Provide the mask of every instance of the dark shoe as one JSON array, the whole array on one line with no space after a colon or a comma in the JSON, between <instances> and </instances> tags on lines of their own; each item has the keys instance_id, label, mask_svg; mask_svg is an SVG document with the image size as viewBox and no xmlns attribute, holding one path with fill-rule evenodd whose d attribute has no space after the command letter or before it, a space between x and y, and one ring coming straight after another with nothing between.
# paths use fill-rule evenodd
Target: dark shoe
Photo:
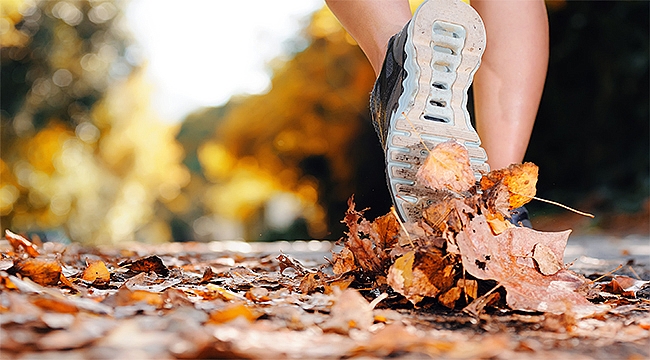
<instances>
[{"instance_id":1,"label":"dark shoe","mask_svg":"<svg viewBox=\"0 0 650 360\"><path fill-rule=\"evenodd\" d=\"M507 219L514 225L520 227L532 228L532 225L527 208L523 206L518 208L514 209L510 212L511 218Z\"/></svg>"},{"instance_id":2,"label":"dark shoe","mask_svg":"<svg viewBox=\"0 0 650 360\"><path fill-rule=\"evenodd\" d=\"M482 20L473 8L459 0L430 0L420 6L409 23L389 41L387 54L380 74L372 91L370 104L373 122L385 152L388 183L396 209L402 219L406 221L416 221L420 219L426 196L430 191L417 183L415 177L418 169L428 155L427 151L439 143L454 139L467 147L476 178L489 171L486 152L480 146L480 139L472 126L467 108L467 91L480 64L480 59L485 47L485 32Z\"/></svg>"}]
</instances>

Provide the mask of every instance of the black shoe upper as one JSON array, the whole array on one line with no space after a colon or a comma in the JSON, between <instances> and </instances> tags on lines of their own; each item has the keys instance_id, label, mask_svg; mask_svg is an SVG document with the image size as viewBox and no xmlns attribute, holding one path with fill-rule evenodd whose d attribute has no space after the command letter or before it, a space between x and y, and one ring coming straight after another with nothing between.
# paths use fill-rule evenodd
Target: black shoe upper
<instances>
[{"instance_id":1,"label":"black shoe upper","mask_svg":"<svg viewBox=\"0 0 650 360\"><path fill-rule=\"evenodd\" d=\"M404 46L406 41L408 22L403 29L389 40L387 52L381 71L374 85L370 99L370 109L374 126L382 144L382 148L386 151L386 142L388 134L390 118L397 108L399 99L403 91L402 82L406 74L404 67L404 62L406 55L404 51Z\"/></svg>"},{"instance_id":2,"label":"black shoe upper","mask_svg":"<svg viewBox=\"0 0 650 360\"><path fill-rule=\"evenodd\" d=\"M510 217L509 221L516 226L521 226L523 227L532 228L532 224L530 220L528 210L523 206L518 208L514 209L510 212L511 217Z\"/></svg>"}]
</instances>

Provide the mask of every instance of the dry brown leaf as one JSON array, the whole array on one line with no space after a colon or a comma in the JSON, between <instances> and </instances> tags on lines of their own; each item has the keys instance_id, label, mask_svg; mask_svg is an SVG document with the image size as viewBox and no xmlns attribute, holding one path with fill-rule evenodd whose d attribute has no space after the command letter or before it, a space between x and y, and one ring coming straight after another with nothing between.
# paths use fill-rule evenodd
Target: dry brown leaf
<instances>
[{"instance_id":1,"label":"dry brown leaf","mask_svg":"<svg viewBox=\"0 0 650 360\"><path fill-rule=\"evenodd\" d=\"M160 293L156 293L143 290L131 290L125 287L121 287L115 295L116 306L127 306L132 305L138 303L145 303L157 307L161 307L163 303L162 297Z\"/></svg>"},{"instance_id":2,"label":"dry brown leaf","mask_svg":"<svg viewBox=\"0 0 650 360\"><path fill-rule=\"evenodd\" d=\"M511 210L522 206L532 200L536 193L536 186L538 175L538 168L534 163L527 162L522 164L513 164L506 168L502 169L494 170L483 176L480 182L481 189L484 193L487 200L489 210L493 212L500 212L507 215L507 210ZM504 209L507 200L508 209Z\"/></svg>"},{"instance_id":3,"label":"dry brown leaf","mask_svg":"<svg viewBox=\"0 0 650 360\"><path fill-rule=\"evenodd\" d=\"M462 289L458 287L453 287L446 292L440 295L438 298L439 303L448 308L452 309L456 306L456 302L460 299L462 293Z\"/></svg>"},{"instance_id":4,"label":"dry brown leaf","mask_svg":"<svg viewBox=\"0 0 650 360\"><path fill-rule=\"evenodd\" d=\"M212 279L214 277L214 273L212 269L212 267L208 266L205 269L201 279L199 283L202 284L209 283Z\"/></svg>"},{"instance_id":5,"label":"dry brown leaf","mask_svg":"<svg viewBox=\"0 0 650 360\"><path fill-rule=\"evenodd\" d=\"M402 231L398 221L394 214L390 212L385 215L381 216L377 218L372 222L372 226L375 231L379 234L379 247L386 249L391 248L397 244L398 240Z\"/></svg>"},{"instance_id":6,"label":"dry brown leaf","mask_svg":"<svg viewBox=\"0 0 650 360\"><path fill-rule=\"evenodd\" d=\"M524 205L532 200L536 193L536 185L538 177L538 168L535 164L528 162L518 165L512 165L508 168L510 172L506 177L504 182L506 185L510 193L510 197L509 201L511 209L515 209Z\"/></svg>"},{"instance_id":7,"label":"dry brown leaf","mask_svg":"<svg viewBox=\"0 0 650 360\"><path fill-rule=\"evenodd\" d=\"M338 253L332 253L332 269L334 274L339 275L357 269L357 265L355 263L354 255L351 250L345 247Z\"/></svg>"},{"instance_id":8,"label":"dry brown leaf","mask_svg":"<svg viewBox=\"0 0 650 360\"><path fill-rule=\"evenodd\" d=\"M532 257L538 267L540 271L543 275L551 275L556 273L563 268L563 263L549 247L543 244L539 243L534 245Z\"/></svg>"},{"instance_id":9,"label":"dry brown leaf","mask_svg":"<svg viewBox=\"0 0 650 360\"><path fill-rule=\"evenodd\" d=\"M135 261L129 265L129 269L133 272L140 273L145 273L154 272L159 275L164 276L168 276L169 271L162 261L159 256L153 255L145 258L139 259Z\"/></svg>"},{"instance_id":10,"label":"dry brown leaf","mask_svg":"<svg viewBox=\"0 0 650 360\"><path fill-rule=\"evenodd\" d=\"M454 140L449 141L438 144L431 150L425 161L419 169L416 175L417 181L427 187L436 190L450 190L456 192L461 192L469 190L476 182L471 168L468 151L464 146Z\"/></svg>"},{"instance_id":11,"label":"dry brown leaf","mask_svg":"<svg viewBox=\"0 0 650 360\"><path fill-rule=\"evenodd\" d=\"M468 296L473 299L477 299L478 289L478 283L476 280L460 279L459 278L457 285L459 288L463 289L464 293Z\"/></svg>"},{"instance_id":12,"label":"dry brown leaf","mask_svg":"<svg viewBox=\"0 0 650 360\"><path fill-rule=\"evenodd\" d=\"M332 291L326 281L327 277L325 274L320 271L316 272L311 272L304 276L301 281L299 287L300 291L305 294L309 294L319 290L323 291L325 293L329 293Z\"/></svg>"},{"instance_id":13,"label":"dry brown leaf","mask_svg":"<svg viewBox=\"0 0 650 360\"><path fill-rule=\"evenodd\" d=\"M356 289L347 289L341 292L339 291L334 291L335 302L331 309L331 318L326 322L320 326L323 330L332 331L343 334L347 334L352 328L367 330L373 324L374 320L373 311L368 302Z\"/></svg>"},{"instance_id":14,"label":"dry brown leaf","mask_svg":"<svg viewBox=\"0 0 650 360\"><path fill-rule=\"evenodd\" d=\"M82 274L82 279L89 282L93 282L97 280L100 282L106 282L110 281L110 273L104 262L100 260L95 261L91 261L86 268Z\"/></svg>"},{"instance_id":15,"label":"dry brown leaf","mask_svg":"<svg viewBox=\"0 0 650 360\"><path fill-rule=\"evenodd\" d=\"M70 302L65 299L57 299L57 298L41 296L32 300L33 304L43 309L60 313L78 313L78 308L74 304Z\"/></svg>"},{"instance_id":16,"label":"dry brown leaf","mask_svg":"<svg viewBox=\"0 0 650 360\"><path fill-rule=\"evenodd\" d=\"M237 299L237 295L233 292L220 286L210 283L205 285L206 291L196 290L195 293L200 296L205 300L209 300L220 299L227 301L231 301Z\"/></svg>"},{"instance_id":17,"label":"dry brown leaf","mask_svg":"<svg viewBox=\"0 0 650 360\"><path fill-rule=\"evenodd\" d=\"M483 215L474 218L469 222L466 229L458 235L457 240L462 256L463 266L468 273L480 279L493 279L505 288L507 293L506 301L512 309L557 313L572 312L580 316L589 315L601 310L575 291L586 283L586 279L572 272L563 269L553 275L545 276L536 269L530 255L536 244L544 244L553 252L561 255L566 244L570 231L555 233L545 233L526 228L516 228L508 229L498 236L494 236Z\"/></svg>"},{"instance_id":18,"label":"dry brown leaf","mask_svg":"<svg viewBox=\"0 0 650 360\"><path fill-rule=\"evenodd\" d=\"M271 300L269 297L269 292L266 288L260 287L253 287L247 291L245 295L246 298L254 302L266 302Z\"/></svg>"},{"instance_id":19,"label":"dry brown leaf","mask_svg":"<svg viewBox=\"0 0 650 360\"><path fill-rule=\"evenodd\" d=\"M515 227L512 223L505 219L501 213L492 213L486 210L485 214L487 223L489 224L492 231L494 235L498 235L507 229Z\"/></svg>"},{"instance_id":20,"label":"dry brown leaf","mask_svg":"<svg viewBox=\"0 0 650 360\"><path fill-rule=\"evenodd\" d=\"M346 245L354 255L357 264L364 272L376 273L380 271L382 267L382 260L385 259L385 255L381 250L377 248L378 241L380 237L369 222L363 218L362 213L354 209L355 205L352 197L348 202L348 208L344 220L349 230Z\"/></svg>"},{"instance_id":21,"label":"dry brown leaf","mask_svg":"<svg viewBox=\"0 0 650 360\"><path fill-rule=\"evenodd\" d=\"M0 276L0 286L4 289L11 290L15 290L19 288L11 281L11 280L8 276Z\"/></svg>"},{"instance_id":22,"label":"dry brown leaf","mask_svg":"<svg viewBox=\"0 0 650 360\"><path fill-rule=\"evenodd\" d=\"M10 244L14 250L19 251L17 250L22 249L31 257L36 257L40 255L37 246L30 241L26 238L21 235L13 233L9 229L5 229L5 237Z\"/></svg>"},{"instance_id":23,"label":"dry brown leaf","mask_svg":"<svg viewBox=\"0 0 650 360\"><path fill-rule=\"evenodd\" d=\"M71 289L75 289L76 291L76 286L66 277L65 277L63 273L61 273L60 278L60 282L62 285L67 287Z\"/></svg>"},{"instance_id":24,"label":"dry brown leaf","mask_svg":"<svg viewBox=\"0 0 650 360\"><path fill-rule=\"evenodd\" d=\"M313 271L306 268L297 260L291 256L282 253L275 258L279 261L280 271L281 275L287 268L293 268L298 274L298 275L302 276Z\"/></svg>"},{"instance_id":25,"label":"dry brown leaf","mask_svg":"<svg viewBox=\"0 0 650 360\"><path fill-rule=\"evenodd\" d=\"M355 279L354 275L350 274L346 275L345 275L337 277L333 279L328 280L328 283L331 289L335 287L341 289L339 290L344 290L348 288L354 280Z\"/></svg>"},{"instance_id":26,"label":"dry brown leaf","mask_svg":"<svg viewBox=\"0 0 650 360\"><path fill-rule=\"evenodd\" d=\"M28 277L37 284L45 286L53 286L59 284L62 268L58 261L47 257L38 257L36 258L30 258L19 260L15 263L13 267L7 271L11 273L17 273L24 277Z\"/></svg>"},{"instance_id":27,"label":"dry brown leaf","mask_svg":"<svg viewBox=\"0 0 650 360\"><path fill-rule=\"evenodd\" d=\"M457 274L453 265L453 258L450 256L441 256L441 253L431 248L421 248L418 252L414 251L410 251L397 259L388 271L387 282L393 289L407 298L415 305L425 297L437 297L441 292L445 292L453 286L455 278Z\"/></svg>"},{"instance_id":28,"label":"dry brown leaf","mask_svg":"<svg viewBox=\"0 0 650 360\"><path fill-rule=\"evenodd\" d=\"M626 297L631 298L635 298L638 291L650 284L650 281L645 281L636 279L626 276L620 276L615 276L609 283L606 283L601 286L602 291L608 292L612 294L617 294Z\"/></svg>"},{"instance_id":29,"label":"dry brown leaf","mask_svg":"<svg viewBox=\"0 0 650 360\"><path fill-rule=\"evenodd\" d=\"M441 234L451 227L454 230L458 230L461 226L456 222L455 209L451 201L454 197L443 197L430 206L423 210L423 219L436 233Z\"/></svg>"}]
</instances>

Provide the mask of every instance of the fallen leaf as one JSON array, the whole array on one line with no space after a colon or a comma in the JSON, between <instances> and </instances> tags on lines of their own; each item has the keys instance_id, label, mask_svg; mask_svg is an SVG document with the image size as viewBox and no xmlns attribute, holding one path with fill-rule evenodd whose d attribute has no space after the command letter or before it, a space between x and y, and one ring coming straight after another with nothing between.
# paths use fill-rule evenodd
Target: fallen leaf
<instances>
[{"instance_id":1,"label":"fallen leaf","mask_svg":"<svg viewBox=\"0 0 650 360\"><path fill-rule=\"evenodd\" d=\"M200 282L198 283L202 284L209 283L212 279L214 275L214 273L212 269L213 268L209 266L205 268L205 269Z\"/></svg>"},{"instance_id":2,"label":"fallen leaf","mask_svg":"<svg viewBox=\"0 0 650 360\"><path fill-rule=\"evenodd\" d=\"M40 255L37 246L33 244L33 243L23 236L12 232L8 228L5 231L5 237L12 247L17 251L22 248L30 257L36 257Z\"/></svg>"},{"instance_id":3,"label":"fallen leaf","mask_svg":"<svg viewBox=\"0 0 650 360\"><path fill-rule=\"evenodd\" d=\"M160 293L156 293L143 290L131 290L125 287L121 287L117 292L114 299L116 306L126 306L133 305L139 303L143 303L157 307L157 308L163 306L163 301L162 297Z\"/></svg>"},{"instance_id":4,"label":"fallen leaf","mask_svg":"<svg viewBox=\"0 0 650 360\"><path fill-rule=\"evenodd\" d=\"M165 277L169 275L169 271L159 256L153 255L148 257L134 261L129 266L130 271L137 273L143 273L154 272L159 275Z\"/></svg>"},{"instance_id":5,"label":"fallen leaf","mask_svg":"<svg viewBox=\"0 0 650 360\"><path fill-rule=\"evenodd\" d=\"M350 198L348 202L348 209L345 215L344 220L349 230L346 245L354 255L355 261L360 269L365 272L376 273L380 271L382 267L382 262L385 258L385 254L378 247L380 236L368 221L362 217L363 213L355 210L353 198Z\"/></svg>"},{"instance_id":6,"label":"fallen leaf","mask_svg":"<svg viewBox=\"0 0 650 360\"><path fill-rule=\"evenodd\" d=\"M329 293L332 291L326 281L327 277L325 274L320 271L316 272L311 272L305 275L302 279L299 286L300 291L305 294L310 294L316 291L320 290L325 293Z\"/></svg>"},{"instance_id":7,"label":"fallen leaf","mask_svg":"<svg viewBox=\"0 0 650 360\"><path fill-rule=\"evenodd\" d=\"M240 317L250 322L256 320L261 314L253 310L247 306L241 303L231 304L225 308L221 310L213 311L210 315L209 323L217 324L221 324L229 322L236 319Z\"/></svg>"},{"instance_id":8,"label":"fallen leaf","mask_svg":"<svg viewBox=\"0 0 650 360\"><path fill-rule=\"evenodd\" d=\"M407 298L415 305L425 297L437 297L440 293L448 291L453 285L457 274L454 268L454 258L451 256L442 256L442 253L432 247L428 248L422 247L415 251L410 251L396 259L394 263L388 271L387 282L393 289Z\"/></svg>"},{"instance_id":9,"label":"fallen leaf","mask_svg":"<svg viewBox=\"0 0 650 360\"><path fill-rule=\"evenodd\" d=\"M335 291L335 295L334 304L331 309L331 317L324 323L320 325L323 330L346 334L353 328L362 330L366 330L373 324L374 320L373 311L368 302L356 289L347 289L341 292Z\"/></svg>"},{"instance_id":10,"label":"fallen leaf","mask_svg":"<svg viewBox=\"0 0 650 360\"><path fill-rule=\"evenodd\" d=\"M235 293L220 286L210 283L206 285L207 292L200 292L200 295L206 300L211 300L219 298L226 301L230 301L239 298Z\"/></svg>"},{"instance_id":11,"label":"fallen leaf","mask_svg":"<svg viewBox=\"0 0 650 360\"><path fill-rule=\"evenodd\" d=\"M551 275L556 273L563 268L563 263L549 247L543 244L539 243L534 245L532 258L534 259L540 271L544 275Z\"/></svg>"},{"instance_id":12,"label":"fallen leaf","mask_svg":"<svg viewBox=\"0 0 650 360\"><path fill-rule=\"evenodd\" d=\"M468 151L464 146L454 140L450 140L439 144L433 148L416 174L416 181L429 188L435 190L450 190L454 192L461 192L466 191L473 187L476 181L470 163Z\"/></svg>"},{"instance_id":13,"label":"fallen leaf","mask_svg":"<svg viewBox=\"0 0 650 360\"><path fill-rule=\"evenodd\" d=\"M498 235L507 229L515 227L512 223L505 219L501 213L494 213L486 211L485 214L487 223L488 223L494 235Z\"/></svg>"},{"instance_id":14,"label":"fallen leaf","mask_svg":"<svg viewBox=\"0 0 650 360\"><path fill-rule=\"evenodd\" d=\"M246 292L245 297L250 300L254 302L266 302L271 300L269 297L269 292L266 288L260 287L253 287Z\"/></svg>"},{"instance_id":15,"label":"fallen leaf","mask_svg":"<svg viewBox=\"0 0 650 360\"><path fill-rule=\"evenodd\" d=\"M280 267L280 271L281 275L287 268L293 268L298 274L298 275L302 276L308 273L312 272L312 271L304 267L299 261L292 257L288 255L282 253L275 258L278 260Z\"/></svg>"},{"instance_id":16,"label":"fallen leaf","mask_svg":"<svg viewBox=\"0 0 650 360\"><path fill-rule=\"evenodd\" d=\"M478 289L478 283L476 280L460 279L459 279L457 283L457 286L462 289L466 295L473 299L477 299Z\"/></svg>"},{"instance_id":17,"label":"fallen leaf","mask_svg":"<svg viewBox=\"0 0 650 360\"><path fill-rule=\"evenodd\" d=\"M61 284L71 289L75 289L76 291L76 286L62 273L61 272L60 279Z\"/></svg>"},{"instance_id":18,"label":"fallen leaf","mask_svg":"<svg viewBox=\"0 0 650 360\"><path fill-rule=\"evenodd\" d=\"M372 226L375 231L379 234L379 247L385 249L392 248L398 241L402 230L397 219L394 214L391 212L377 218L372 222Z\"/></svg>"},{"instance_id":19,"label":"fallen leaf","mask_svg":"<svg viewBox=\"0 0 650 360\"><path fill-rule=\"evenodd\" d=\"M82 279L89 282L95 282L96 280L100 282L106 282L110 281L110 273L104 262L100 260L95 261L91 261L86 268L82 274Z\"/></svg>"},{"instance_id":20,"label":"fallen leaf","mask_svg":"<svg viewBox=\"0 0 650 360\"><path fill-rule=\"evenodd\" d=\"M538 167L532 163L528 162L521 164L513 164L506 168L492 171L481 178L480 184L481 190L485 193L485 198L492 201L487 201L488 205L492 205L489 210L496 212L496 211L507 214L504 208L506 198L509 211L522 206L529 202L536 195L536 186L538 175Z\"/></svg>"},{"instance_id":21,"label":"fallen leaf","mask_svg":"<svg viewBox=\"0 0 650 360\"><path fill-rule=\"evenodd\" d=\"M35 258L30 258L19 260L6 272L19 274L24 277L28 277L37 284L45 286L53 286L59 284L62 268L58 261L48 257L39 257Z\"/></svg>"},{"instance_id":22,"label":"fallen leaf","mask_svg":"<svg viewBox=\"0 0 650 360\"><path fill-rule=\"evenodd\" d=\"M461 226L456 215L456 209L454 205L454 197L443 194L435 200L432 205L428 206L423 212L423 219L437 234L441 234L449 230L456 232L460 230Z\"/></svg>"},{"instance_id":23,"label":"fallen leaf","mask_svg":"<svg viewBox=\"0 0 650 360\"><path fill-rule=\"evenodd\" d=\"M32 303L43 309L60 313L74 313L78 312L78 308L74 304L70 302L65 299L59 299L51 297L45 297L41 296L32 300Z\"/></svg>"},{"instance_id":24,"label":"fallen leaf","mask_svg":"<svg viewBox=\"0 0 650 360\"><path fill-rule=\"evenodd\" d=\"M353 271L358 268L355 263L355 259L353 253L349 248L345 247L338 253L332 253L332 269L333 273L337 275Z\"/></svg>"},{"instance_id":25,"label":"fallen leaf","mask_svg":"<svg viewBox=\"0 0 650 360\"><path fill-rule=\"evenodd\" d=\"M446 292L440 295L438 298L439 303L448 308L453 309L456 305L457 302L460 298L463 290L459 287L453 287Z\"/></svg>"},{"instance_id":26,"label":"fallen leaf","mask_svg":"<svg viewBox=\"0 0 650 360\"><path fill-rule=\"evenodd\" d=\"M612 294L617 294L622 296L631 298L635 298L637 292L650 284L650 281L645 281L636 279L626 276L622 276L614 276L610 282L602 285L601 286L602 291L608 292Z\"/></svg>"},{"instance_id":27,"label":"fallen leaf","mask_svg":"<svg viewBox=\"0 0 650 360\"><path fill-rule=\"evenodd\" d=\"M328 279L327 283L331 289L335 287L341 289L339 290L344 290L348 288L352 283L355 279L354 275L352 274L341 274L341 276L336 277L332 279Z\"/></svg>"},{"instance_id":28,"label":"fallen leaf","mask_svg":"<svg viewBox=\"0 0 650 360\"><path fill-rule=\"evenodd\" d=\"M494 279L507 290L506 302L513 309L557 313L572 312L580 316L590 315L603 309L592 304L583 296L575 291L586 283L586 279L572 272L563 269L550 276L543 275L536 269L531 259L527 258L536 244L543 244L553 251L560 247L565 248L570 231L555 233L545 233L526 228L513 228L505 230L502 234L494 236L483 215L479 215L469 221L466 229L456 237L462 256L463 267L470 274L480 279Z\"/></svg>"}]
</instances>

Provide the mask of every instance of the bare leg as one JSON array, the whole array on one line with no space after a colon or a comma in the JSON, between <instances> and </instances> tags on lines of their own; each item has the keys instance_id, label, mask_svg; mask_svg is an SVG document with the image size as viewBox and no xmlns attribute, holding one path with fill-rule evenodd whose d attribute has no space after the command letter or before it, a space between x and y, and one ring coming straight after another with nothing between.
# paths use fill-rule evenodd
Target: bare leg
<instances>
[{"instance_id":1,"label":"bare leg","mask_svg":"<svg viewBox=\"0 0 650 360\"><path fill-rule=\"evenodd\" d=\"M474 88L477 129L488 156L488 162L493 170L523 161L536 116L545 80L548 61L548 19L544 0L472 0L471 4L483 18L486 29L487 43L481 66L475 75ZM412 16L407 0L326 0L328 6L345 28L355 39L370 61L376 74L380 72L390 37L399 32Z\"/></svg>"},{"instance_id":2,"label":"bare leg","mask_svg":"<svg viewBox=\"0 0 650 360\"><path fill-rule=\"evenodd\" d=\"M549 56L548 19L544 0L515 1L511 0L472 0L471 4L483 18L486 29L487 43L481 66L475 75L474 88L477 130L488 155L488 162L492 169L498 169L523 160L537 113L545 80Z\"/></svg>"},{"instance_id":3,"label":"bare leg","mask_svg":"<svg viewBox=\"0 0 650 360\"><path fill-rule=\"evenodd\" d=\"M380 72L386 53L388 40L402 29L412 16L408 0L326 0L327 5L348 32L357 42L366 55L377 76Z\"/></svg>"}]
</instances>

